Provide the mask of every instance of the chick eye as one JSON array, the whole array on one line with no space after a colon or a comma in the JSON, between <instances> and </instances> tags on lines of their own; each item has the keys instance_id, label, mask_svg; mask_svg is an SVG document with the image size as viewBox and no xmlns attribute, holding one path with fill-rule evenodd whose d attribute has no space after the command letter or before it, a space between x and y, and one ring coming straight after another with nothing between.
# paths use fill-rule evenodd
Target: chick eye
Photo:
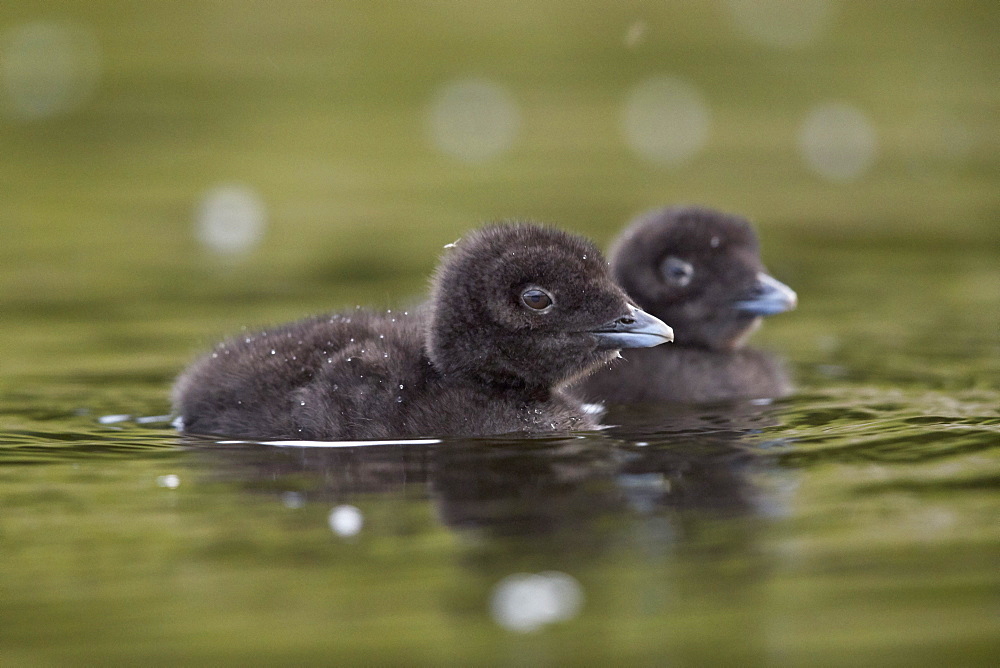
<instances>
[{"instance_id":1,"label":"chick eye","mask_svg":"<svg viewBox=\"0 0 1000 668\"><path fill-rule=\"evenodd\" d=\"M554 303L552 296L545 290L538 288L530 288L521 293L521 300L526 307L539 312L548 310Z\"/></svg>"},{"instance_id":2,"label":"chick eye","mask_svg":"<svg viewBox=\"0 0 1000 668\"><path fill-rule=\"evenodd\" d=\"M694 268L692 264L675 256L669 256L660 264L660 270L663 276L668 283L681 287L687 286L691 282L694 272Z\"/></svg>"}]
</instances>

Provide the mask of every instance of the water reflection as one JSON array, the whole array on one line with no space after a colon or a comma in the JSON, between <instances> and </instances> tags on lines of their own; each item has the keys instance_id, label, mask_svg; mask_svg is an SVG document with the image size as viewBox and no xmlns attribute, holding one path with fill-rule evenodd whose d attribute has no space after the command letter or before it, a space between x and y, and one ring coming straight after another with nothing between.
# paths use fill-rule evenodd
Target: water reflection
<instances>
[{"instance_id":1,"label":"water reflection","mask_svg":"<svg viewBox=\"0 0 1000 668\"><path fill-rule=\"evenodd\" d=\"M287 508L297 508L309 503L333 504L330 523L338 535L358 533L364 520L353 503L374 496L392 496L432 503L438 521L453 531L495 537L546 537L579 550L597 549L630 519L661 515L671 515L679 526L708 517L716 519L778 514L789 485L774 485L767 476L774 468L773 459L757 445L748 444L743 436L769 421L765 407L747 403L737 412L700 412L682 407L622 408L608 414L627 423L603 433L569 437L497 438L344 448L293 448L251 444L222 444L193 441L197 458L203 459L210 476L232 483L252 493L275 494ZM664 411L671 411L671 431L663 431ZM680 527L667 532L671 541L684 534ZM335 528L351 526L352 532Z\"/></svg>"},{"instance_id":2,"label":"water reflection","mask_svg":"<svg viewBox=\"0 0 1000 668\"><path fill-rule=\"evenodd\" d=\"M553 626L575 627L609 614L644 617L669 614L698 618L698 602L726 600L728 637L737 637L744 655L760 655L764 635L755 614L770 565L760 546L768 519L780 515L794 486L772 484L783 475L770 451L751 439L757 430L774 421L772 407L747 403L710 410L677 407L628 407L609 413L621 425L599 433L570 437L506 437L346 448L300 448L245 444L223 445L193 441L194 471L255 496L270 496L311 523L323 521L304 507L326 506L328 527L339 542L352 543L349 551L337 552L337 569L363 569L373 553L413 554L414 546L431 540L439 552L447 544L448 562L457 568L434 586L454 624L487 616L504 633L531 634Z\"/></svg>"}]
</instances>

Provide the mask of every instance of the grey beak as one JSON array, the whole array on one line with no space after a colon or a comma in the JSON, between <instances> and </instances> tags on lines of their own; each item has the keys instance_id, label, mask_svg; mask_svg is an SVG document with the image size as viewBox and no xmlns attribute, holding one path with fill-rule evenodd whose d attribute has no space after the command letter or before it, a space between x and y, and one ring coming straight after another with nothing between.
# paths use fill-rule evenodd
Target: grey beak
<instances>
[{"instance_id":1,"label":"grey beak","mask_svg":"<svg viewBox=\"0 0 1000 668\"><path fill-rule=\"evenodd\" d=\"M764 273L757 273L757 282L744 298L734 303L734 308L739 311L750 315L761 316L773 315L794 309L797 305L797 295L793 290L783 283Z\"/></svg>"},{"instance_id":2,"label":"grey beak","mask_svg":"<svg viewBox=\"0 0 1000 668\"><path fill-rule=\"evenodd\" d=\"M630 314L615 320L591 332L597 339L601 347L607 349L639 348L656 346L674 339L673 330L659 319L634 306L629 305Z\"/></svg>"}]
</instances>

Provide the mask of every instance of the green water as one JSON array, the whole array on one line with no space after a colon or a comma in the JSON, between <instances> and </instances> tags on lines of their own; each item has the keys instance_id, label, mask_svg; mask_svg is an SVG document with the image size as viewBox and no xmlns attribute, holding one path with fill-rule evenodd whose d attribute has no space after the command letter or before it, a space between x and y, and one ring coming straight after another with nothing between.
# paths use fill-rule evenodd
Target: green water
<instances>
[{"instance_id":1,"label":"green water","mask_svg":"<svg viewBox=\"0 0 1000 668\"><path fill-rule=\"evenodd\" d=\"M0 662L4 665L130 664L775 665L993 665L1000 651L1000 141L995 2L835 3L824 28L798 49L767 45L734 24L730 3L224 3L19 2L0 11L0 402ZM167 424L169 383L192 357L231 332L357 304L396 307L419 300L442 246L485 219L525 217L554 222L607 244L634 213L671 202L700 202L754 217L771 273L798 290L800 308L769 320L752 343L785 355L798 381L795 395L772 404L615 410L607 432L525 440L503 438L347 449L300 449L184 441ZM663 73L695 85L709 113L709 132L696 151L677 165L649 161L626 145L620 128L624 101L637 83ZM517 106L517 125L494 154L468 162L447 151L427 128L440 87L468 76L492 82ZM862 110L878 141L869 165L851 178L833 179L809 170L796 140L804 118L828 100ZM198 241L194 229L205 194L228 182L250 189L267 210L264 237L243 253L217 253ZM528 630L511 628L490 604L512 574L553 572L572 578L577 604ZM79 90L60 99L29 65L69 43ZM330 530L331 509L356 506L364 524L354 537ZM10 84L15 69L36 87Z\"/></svg>"}]
</instances>

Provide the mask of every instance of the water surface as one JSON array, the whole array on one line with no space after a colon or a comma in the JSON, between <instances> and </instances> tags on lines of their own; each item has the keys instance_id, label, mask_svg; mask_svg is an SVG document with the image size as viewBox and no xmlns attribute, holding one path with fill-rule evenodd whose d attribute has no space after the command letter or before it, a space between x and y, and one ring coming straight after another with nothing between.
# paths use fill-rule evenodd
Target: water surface
<instances>
[{"instance_id":1,"label":"water surface","mask_svg":"<svg viewBox=\"0 0 1000 668\"><path fill-rule=\"evenodd\" d=\"M806 3L820 11L776 37L731 2L621 6L617 3L432 3L417 9L286 3L281 11L226 3L171 3L171 9L58 2L0 8L2 48L0 200L0 655L4 664L286 663L497 665L993 665L1000 646L1000 238L997 234L996 3ZM332 309L416 304L442 247L485 219L531 216L609 242L627 218L651 206L694 201L745 213L757 220L769 270L799 292L800 309L770 319L752 343L784 355L797 380L796 394L772 403L612 408L604 432L332 448L229 443L183 438L170 427L168 387L185 364L225 335ZM666 92L684 136L673 135L641 106ZM801 139L833 114L844 153ZM240 214L235 237L204 225L219 211ZM72 54L54 65L43 54Z\"/></svg>"}]
</instances>

